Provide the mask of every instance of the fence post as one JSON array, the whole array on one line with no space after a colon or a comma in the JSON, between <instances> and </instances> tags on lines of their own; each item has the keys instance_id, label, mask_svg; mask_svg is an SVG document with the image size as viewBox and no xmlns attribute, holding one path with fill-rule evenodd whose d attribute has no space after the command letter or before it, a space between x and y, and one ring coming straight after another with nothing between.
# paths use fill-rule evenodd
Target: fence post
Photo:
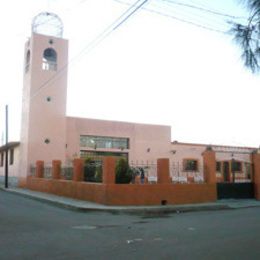
<instances>
[{"instance_id":1,"label":"fence post","mask_svg":"<svg viewBox=\"0 0 260 260\"><path fill-rule=\"evenodd\" d=\"M44 176L44 161L39 160L37 161L36 162L36 172L35 176L38 178L43 178Z\"/></svg>"},{"instance_id":2,"label":"fence post","mask_svg":"<svg viewBox=\"0 0 260 260\"><path fill-rule=\"evenodd\" d=\"M260 152L259 150L252 154L253 172L253 177L254 189L255 199L260 200Z\"/></svg>"},{"instance_id":3,"label":"fence post","mask_svg":"<svg viewBox=\"0 0 260 260\"><path fill-rule=\"evenodd\" d=\"M103 169L102 183L105 184L114 184L115 182L115 173L116 159L114 157L108 156L103 158Z\"/></svg>"},{"instance_id":4,"label":"fence post","mask_svg":"<svg viewBox=\"0 0 260 260\"><path fill-rule=\"evenodd\" d=\"M61 175L61 161L59 160L53 160L52 163L52 179L60 179Z\"/></svg>"},{"instance_id":5,"label":"fence post","mask_svg":"<svg viewBox=\"0 0 260 260\"><path fill-rule=\"evenodd\" d=\"M169 159L167 158L161 158L157 160L157 183L160 184L166 184L171 183L170 173L169 164Z\"/></svg>"},{"instance_id":6,"label":"fence post","mask_svg":"<svg viewBox=\"0 0 260 260\"><path fill-rule=\"evenodd\" d=\"M204 178L206 183L211 184L216 184L216 160L215 153L212 149L211 147L207 147L205 151L203 152L202 157L203 155L204 169Z\"/></svg>"},{"instance_id":7,"label":"fence post","mask_svg":"<svg viewBox=\"0 0 260 260\"><path fill-rule=\"evenodd\" d=\"M83 181L84 173L84 163L83 159L74 159L73 164L73 181Z\"/></svg>"}]
</instances>

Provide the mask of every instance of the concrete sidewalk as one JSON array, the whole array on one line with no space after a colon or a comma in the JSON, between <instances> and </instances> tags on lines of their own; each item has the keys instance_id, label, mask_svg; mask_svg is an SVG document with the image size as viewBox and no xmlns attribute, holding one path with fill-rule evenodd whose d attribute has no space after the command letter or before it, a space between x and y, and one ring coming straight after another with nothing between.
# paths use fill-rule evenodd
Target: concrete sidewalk
<instances>
[{"instance_id":1,"label":"concrete sidewalk","mask_svg":"<svg viewBox=\"0 0 260 260\"><path fill-rule=\"evenodd\" d=\"M0 186L1 190L46 203L73 210L80 211L103 211L113 213L143 214L152 214L175 213L198 211L220 210L229 209L235 209L255 207L260 207L260 201L253 199L248 199L234 200L236 199L221 200L211 203L188 204L182 205L173 205L151 206L111 206L103 205L91 202L73 199L54 195L46 193L39 192L13 187L6 189Z\"/></svg>"}]
</instances>

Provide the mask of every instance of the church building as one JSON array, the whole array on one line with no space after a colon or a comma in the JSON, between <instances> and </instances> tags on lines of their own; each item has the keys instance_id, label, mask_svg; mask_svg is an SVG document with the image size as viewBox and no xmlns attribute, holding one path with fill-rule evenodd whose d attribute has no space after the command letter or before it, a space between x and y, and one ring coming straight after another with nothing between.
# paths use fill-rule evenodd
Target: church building
<instances>
[{"instance_id":1,"label":"church building","mask_svg":"<svg viewBox=\"0 0 260 260\"><path fill-rule=\"evenodd\" d=\"M39 160L45 161L45 165L51 165L52 160L61 160L63 165L71 165L73 158L90 158L101 159L105 156L124 157L130 162L139 162L139 164L155 164L158 158L166 158L170 159L172 180L179 182L203 182L203 167L202 154L208 145L203 145L171 142L171 127L162 125L139 124L126 122L70 117L66 116L67 90L67 77L69 65L68 53L69 43L63 36L63 25L61 19L54 13L42 12L33 19L31 37L26 41L24 49L24 74L22 108L21 133L20 143L9 143L4 146L0 147L1 160L0 169L0 175L4 177L4 164L6 151L9 151L9 176L15 178L21 183L25 182L31 171L31 167ZM216 151L217 157L216 174L219 181L232 181L232 173L234 169L238 172L236 181L251 181L251 162L250 155L255 148L215 146L211 148ZM147 170L146 175L156 180L156 173L152 173ZM231 166L232 160L237 162L235 167L232 171Z\"/></svg>"}]
</instances>

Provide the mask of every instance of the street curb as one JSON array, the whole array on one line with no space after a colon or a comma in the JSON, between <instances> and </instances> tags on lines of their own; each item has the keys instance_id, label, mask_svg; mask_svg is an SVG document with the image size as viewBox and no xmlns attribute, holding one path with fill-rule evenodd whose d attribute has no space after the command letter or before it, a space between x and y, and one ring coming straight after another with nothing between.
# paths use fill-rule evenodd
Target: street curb
<instances>
[{"instance_id":1,"label":"street curb","mask_svg":"<svg viewBox=\"0 0 260 260\"><path fill-rule=\"evenodd\" d=\"M59 207L75 211L82 212L106 212L114 214L135 214L147 216L152 215L170 214L177 213L175 214L190 212L207 211L211 211L232 209L236 209L226 204L212 205L203 205L199 204L189 205L179 205L173 206L175 205L153 206L128 206L124 207L120 206L108 206L104 205L94 206L82 206L76 205L72 203L59 200L58 195L57 200L44 197L40 195L35 194L31 194L12 189L8 189L0 187L1 190L15 194L23 197L28 198L45 203ZM246 206L245 208L253 207L251 206ZM79 203L83 201L79 201L74 203ZM51 194L52 196L57 196L55 195Z\"/></svg>"},{"instance_id":2,"label":"street curb","mask_svg":"<svg viewBox=\"0 0 260 260\"><path fill-rule=\"evenodd\" d=\"M85 205L79 205L85 203L85 201L62 197L52 194L45 193L36 191L32 191L25 189L8 188L8 189L0 186L0 190L8 192L27 198L35 200L51 205L58 207L80 212L107 212L113 214L127 214L138 215L146 217L153 217L176 213L176 214L189 212L208 211L225 210L260 207L260 202L259 205L253 204L238 205L234 203L233 204L229 202L216 204L213 203L180 205L173 205L151 206L110 206L97 204L89 202L89 206L87 201ZM52 198L48 198L48 196L53 196ZM68 200L63 202L63 199Z\"/></svg>"},{"instance_id":3,"label":"street curb","mask_svg":"<svg viewBox=\"0 0 260 260\"><path fill-rule=\"evenodd\" d=\"M46 198L31 194L21 192L14 190L7 189L0 187L0 189L6 192L12 193L18 195L22 197L27 198L44 203L51 205L57 206L61 208L69 209L75 211L102 211L104 210L100 208L90 207L84 207L76 206L72 204L63 202L62 201L54 200Z\"/></svg>"}]
</instances>

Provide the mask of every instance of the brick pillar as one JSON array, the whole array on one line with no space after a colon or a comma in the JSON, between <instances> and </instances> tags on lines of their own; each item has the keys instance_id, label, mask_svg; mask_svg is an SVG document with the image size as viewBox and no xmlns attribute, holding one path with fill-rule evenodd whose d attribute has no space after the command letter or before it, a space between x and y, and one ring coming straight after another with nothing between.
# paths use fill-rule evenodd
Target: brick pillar
<instances>
[{"instance_id":1,"label":"brick pillar","mask_svg":"<svg viewBox=\"0 0 260 260\"><path fill-rule=\"evenodd\" d=\"M203 155L204 171L204 178L206 183L212 184L216 183L216 163L215 152L209 147L204 151L202 155Z\"/></svg>"},{"instance_id":2,"label":"brick pillar","mask_svg":"<svg viewBox=\"0 0 260 260\"><path fill-rule=\"evenodd\" d=\"M115 175L116 159L114 157L110 157L104 157L103 162L103 169L102 183L105 184L114 184L115 182Z\"/></svg>"},{"instance_id":3,"label":"brick pillar","mask_svg":"<svg viewBox=\"0 0 260 260\"><path fill-rule=\"evenodd\" d=\"M167 158L162 158L157 160L157 183L160 184L166 184L171 183L170 173L169 166L169 159Z\"/></svg>"},{"instance_id":4,"label":"brick pillar","mask_svg":"<svg viewBox=\"0 0 260 260\"><path fill-rule=\"evenodd\" d=\"M61 161L59 160L53 160L52 163L52 179L60 179L61 175Z\"/></svg>"},{"instance_id":5,"label":"brick pillar","mask_svg":"<svg viewBox=\"0 0 260 260\"><path fill-rule=\"evenodd\" d=\"M73 164L73 181L83 181L84 173L84 163L83 159L74 159Z\"/></svg>"},{"instance_id":6,"label":"brick pillar","mask_svg":"<svg viewBox=\"0 0 260 260\"><path fill-rule=\"evenodd\" d=\"M260 151L257 152L252 154L253 172L253 178L254 188L255 198L258 200L260 200Z\"/></svg>"},{"instance_id":7,"label":"brick pillar","mask_svg":"<svg viewBox=\"0 0 260 260\"><path fill-rule=\"evenodd\" d=\"M36 160L36 177L39 178L43 178L44 176L44 161L42 161L38 160L37 162Z\"/></svg>"}]
</instances>

